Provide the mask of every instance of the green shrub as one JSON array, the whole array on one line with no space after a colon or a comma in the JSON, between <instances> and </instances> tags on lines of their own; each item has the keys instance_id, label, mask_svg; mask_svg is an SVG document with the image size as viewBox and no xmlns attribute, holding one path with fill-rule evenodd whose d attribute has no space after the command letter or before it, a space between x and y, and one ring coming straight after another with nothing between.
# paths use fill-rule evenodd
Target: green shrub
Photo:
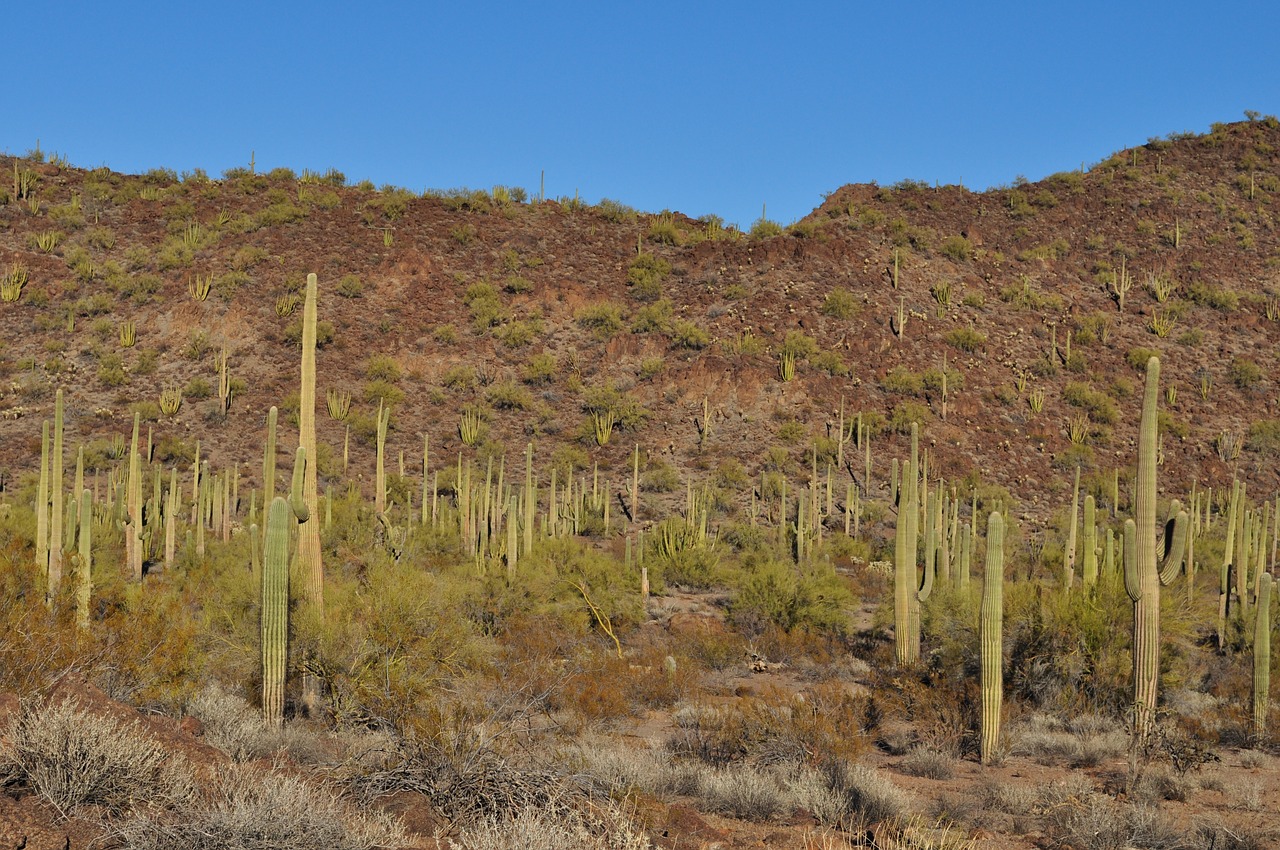
<instances>
[{"instance_id":1,"label":"green shrub","mask_svg":"<svg viewBox=\"0 0 1280 850\"><path fill-rule=\"evenodd\" d=\"M847 289L837 288L827 295L820 309L823 314L836 319L848 319L857 313L857 303L855 298Z\"/></svg>"},{"instance_id":2,"label":"green shrub","mask_svg":"<svg viewBox=\"0 0 1280 850\"><path fill-rule=\"evenodd\" d=\"M1118 418L1118 413L1114 402L1106 395L1081 382L1068 382L1063 391L1063 400L1069 404L1087 411L1091 420L1100 424L1114 424Z\"/></svg>"},{"instance_id":3,"label":"green shrub","mask_svg":"<svg viewBox=\"0 0 1280 850\"><path fill-rule=\"evenodd\" d=\"M1216 287L1202 281L1194 281L1187 288L1186 292L1188 299L1199 305L1213 308L1223 312L1233 312L1239 307L1239 295L1232 290L1220 287Z\"/></svg>"},{"instance_id":4,"label":"green shrub","mask_svg":"<svg viewBox=\"0 0 1280 850\"><path fill-rule=\"evenodd\" d=\"M521 379L526 383L535 385L549 383L555 379L558 369L558 364L554 355L544 352L533 355L522 369Z\"/></svg>"},{"instance_id":5,"label":"green shrub","mask_svg":"<svg viewBox=\"0 0 1280 850\"><path fill-rule=\"evenodd\" d=\"M336 293L340 296L350 299L359 298L363 296L363 285L359 277L353 274L349 274L342 277L335 288Z\"/></svg>"},{"instance_id":6,"label":"green shrub","mask_svg":"<svg viewBox=\"0 0 1280 850\"><path fill-rule=\"evenodd\" d=\"M851 373L851 369L839 355L832 351L820 351L810 358L810 365L815 369L825 372L833 377L848 377Z\"/></svg>"},{"instance_id":7,"label":"green shrub","mask_svg":"<svg viewBox=\"0 0 1280 850\"><path fill-rule=\"evenodd\" d=\"M931 417L931 413L926 405L918 402L904 401L895 406L889 418L888 426L895 432L906 434L910 433L912 424L915 423L923 427Z\"/></svg>"},{"instance_id":8,"label":"green shrub","mask_svg":"<svg viewBox=\"0 0 1280 850\"><path fill-rule=\"evenodd\" d=\"M671 266L667 261L649 253L639 253L631 263L628 269L627 284L632 287L633 294L641 300L652 301L661 297L662 281L671 271Z\"/></svg>"},{"instance_id":9,"label":"green shrub","mask_svg":"<svg viewBox=\"0 0 1280 850\"><path fill-rule=\"evenodd\" d=\"M1280 419L1263 419L1250 424L1247 433L1245 445L1248 449L1271 457L1280 456Z\"/></svg>"},{"instance_id":10,"label":"green shrub","mask_svg":"<svg viewBox=\"0 0 1280 850\"><path fill-rule=\"evenodd\" d=\"M486 394L486 399L490 405L499 410L523 410L532 406L533 400L529 392L514 381L505 381L492 385Z\"/></svg>"},{"instance_id":11,"label":"green shrub","mask_svg":"<svg viewBox=\"0 0 1280 850\"><path fill-rule=\"evenodd\" d=\"M580 326L591 331L596 338L606 342L625 327L620 306L607 301L582 307L575 315L575 319Z\"/></svg>"},{"instance_id":12,"label":"green shrub","mask_svg":"<svg viewBox=\"0 0 1280 850\"><path fill-rule=\"evenodd\" d=\"M956 328L948 332L944 337L945 342L962 351L973 353L983 346L987 340L987 336L972 327L966 328Z\"/></svg>"},{"instance_id":13,"label":"green shrub","mask_svg":"<svg viewBox=\"0 0 1280 850\"><path fill-rule=\"evenodd\" d=\"M962 236L957 235L946 238L939 247L940 253L958 262L966 262L972 257L973 247L969 240Z\"/></svg>"},{"instance_id":14,"label":"green shrub","mask_svg":"<svg viewBox=\"0 0 1280 850\"><path fill-rule=\"evenodd\" d=\"M380 380L394 383L401 379L401 372L399 366L394 359L386 355L379 354L369 358L365 365L365 377L370 380Z\"/></svg>"},{"instance_id":15,"label":"green shrub","mask_svg":"<svg viewBox=\"0 0 1280 850\"><path fill-rule=\"evenodd\" d=\"M766 625L772 625L789 632L799 627L822 633L844 634L848 629L848 611L854 600L848 586L838 578L829 562L818 562L798 568L792 564L769 561L753 567L730 602L729 617L735 626L749 636L757 636L763 633Z\"/></svg>"},{"instance_id":16,"label":"green shrub","mask_svg":"<svg viewBox=\"0 0 1280 850\"><path fill-rule=\"evenodd\" d=\"M667 299L660 299L652 303L641 306L633 316L631 327L632 333L666 333L671 328L672 318L672 303Z\"/></svg>"},{"instance_id":17,"label":"green shrub","mask_svg":"<svg viewBox=\"0 0 1280 850\"><path fill-rule=\"evenodd\" d=\"M1263 379L1265 374L1261 366L1247 358L1235 357L1231 360L1228 370L1228 374L1232 381L1239 389L1247 391L1252 389Z\"/></svg>"},{"instance_id":18,"label":"green shrub","mask_svg":"<svg viewBox=\"0 0 1280 850\"><path fill-rule=\"evenodd\" d=\"M1160 352L1153 349L1142 347L1136 347L1127 351L1126 358L1126 362L1133 368L1138 371L1145 372L1147 363L1152 356L1159 356Z\"/></svg>"},{"instance_id":19,"label":"green shrub","mask_svg":"<svg viewBox=\"0 0 1280 850\"><path fill-rule=\"evenodd\" d=\"M677 320L673 323L670 338L677 347L696 350L706 347L710 342L709 333L692 321L682 320Z\"/></svg>"},{"instance_id":20,"label":"green shrub","mask_svg":"<svg viewBox=\"0 0 1280 850\"><path fill-rule=\"evenodd\" d=\"M903 395L921 395L924 391L924 383L921 375L914 373L902 366L895 366L880 380L880 387L886 392Z\"/></svg>"}]
</instances>

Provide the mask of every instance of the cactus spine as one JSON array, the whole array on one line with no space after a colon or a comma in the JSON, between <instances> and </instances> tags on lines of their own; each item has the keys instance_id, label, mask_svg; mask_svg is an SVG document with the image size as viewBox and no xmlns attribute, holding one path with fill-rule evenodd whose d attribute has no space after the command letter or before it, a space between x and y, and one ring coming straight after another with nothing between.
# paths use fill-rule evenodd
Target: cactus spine
<instances>
[{"instance_id":1,"label":"cactus spine","mask_svg":"<svg viewBox=\"0 0 1280 850\"><path fill-rule=\"evenodd\" d=\"M1270 665L1270 602L1272 578L1269 572L1265 572L1260 576L1255 625L1253 652L1253 735L1256 741L1262 741L1265 735L1269 705Z\"/></svg>"},{"instance_id":2,"label":"cactus spine","mask_svg":"<svg viewBox=\"0 0 1280 850\"><path fill-rule=\"evenodd\" d=\"M1156 475L1158 440L1157 408L1160 359L1153 356L1148 360L1144 398L1139 428L1137 488L1135 499L1136 521L1126 521L1126 556L1129 552L1130 526L1132 522L1133 558L1125 557L1125 588L1134 604L1133 637L1134 683L1134 732L1139 739L1145 740L1151 730L1157 701L1159 671L1160 607L1160 588L1166 574L1176 574L1176 566L1182 559L1186 538L1187 515L1175 502L1172 509L1175 519L1166 529L1163 564L1157 563L1156 542Z\"/></svg>"},{"instance_id":3,"label":"cactus spine","mask_svg":"<svg viewBox=\"0 0 1280 850\"><path fill-rule=\"evenodd\" d=\"M1003 520L1000 512L992 512L988 517L986 566L979 623L981 652L981 733L980 752L982 764L988 764L992 761L999 743L1003 685L1002 625L1003 617Z\"/></svg>"},{"instance_id":4,"label":"cactus spine","mask_svg":"<svg viewBox=\"0 0 1280 850\"><path fill-rule=\"evenodd\" d=\"M275 497L270 504L262 571L261 598L262 657L263 675L262 709L265 722L278 727L282 721L287 654L290 506L283 497Z\"/></svg>"}]
</instances>

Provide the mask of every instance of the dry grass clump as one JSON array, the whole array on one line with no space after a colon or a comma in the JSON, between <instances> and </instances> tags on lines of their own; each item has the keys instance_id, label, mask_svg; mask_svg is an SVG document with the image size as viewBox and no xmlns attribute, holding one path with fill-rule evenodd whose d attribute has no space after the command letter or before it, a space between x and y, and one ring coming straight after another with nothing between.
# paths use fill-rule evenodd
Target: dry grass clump
<instances>
[{"instance_id":1,"label":"dry grass clump","mask_svg":"<svg viewBox=\"0 0 1280 850\"><path fill-rule=\"evenodd\" d=\"M205 742L222 751L238 763L274 756L284 751L297 763L312 763L320 760L332 749L313 732L287 725L277 728L263 721L261 714L242 699L226 692L216 685L209 685L190 700L186 712L202 722Z\"/></svg>"},{"instance_id":2,"label":"dry grass clump","mask_svg":"<svg viewBox=\"0 0 1280 850\"><path fill-rule=\"evenodd\" d=\"M1047 812L1048 832L1058 842L1057 846L1083 850L1188 850L1198 846L1184 830L1178 828L1155 807L1145 804L1124 804L1104 795L1091 794L1079 800L1079 805L1057 807Z\"/></svg>"},{"instance_id":3,"label":"dry grass clump","mask_svg":"<svg viewBox=\"0 0 1280 850\"><path fill-rule=\"evenodd\" d=\"M193 783L190 769L184 759L169 753L136 723L128 724L83 710L73 699L58 702L26 701L0 742L0 771L28 784L42 798L66 818L86 806L96 806L116 815L143 803L155 806L181 803L192 794Z\"/></svg>"},{"instance_id":4,"label":"dry grass clump","mask_svg":"<svg viewBox=\"0 0 1280 850\"><path fill-rule=\"evenodd\" d=\"M1127 752L1128 738L1119 720L1093 715L1065 717L1036 713L1010 728L1008 736L1011 754L1029 757L1044 765L1064 763L1072 767L1093 767L1108 759L1119 758Z\"/></svg>"},{"instance_id":5,"label":"dry grass clump","mask_svg":"<svg viewBox=\"0 0 1280 850\"><path fill-rule=\"evenodd\" d=\"M950 754L926 745L918 745L909 751L900 765L902 770L909 775L933 779L951 779L955 774L956 758Z\"/></svg>"},{"instance_id":6,"label":"dry grass clump","mask_svg":"<svg viewBox=\"0 0 1280 850\"><path fill-rule=\"evenodd\" d=\"M170 811L140 815L122 823L115 831L115 836L125 850L165 850L180 847L186 850L298 850L368 850L403 847L407 840L400 826L388 815L366 811L358 811L333 794L295 776L264 772L241 766L233 766L223 772L212 791Z\"/></svg>"},{"instance_id":7,"label":"dry grass clump","mask_svg":"<svg viewBox=\"0 0 1280 850\"><path fill-rule=\"evenodd\" d=\"M515 814L485 818L461 831L459 835L446 839L449 850L647 850L652 846L647 835L615 806L601 808L575 809L529 807Z\"/></svg>"}]
</instances>

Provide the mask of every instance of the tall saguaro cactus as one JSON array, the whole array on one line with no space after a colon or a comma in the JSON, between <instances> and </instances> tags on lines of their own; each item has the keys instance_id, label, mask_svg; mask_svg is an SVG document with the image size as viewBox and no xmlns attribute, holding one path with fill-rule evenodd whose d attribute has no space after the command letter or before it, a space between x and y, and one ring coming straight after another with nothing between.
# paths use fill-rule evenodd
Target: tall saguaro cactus
<instances>
[{"instance_id":1,"label":"tall saguaro cactus","mask_svg":"<svg viewBox=\"0 0 1280 850\"><path fill-rule=\"evenodd\" d=\"M261 594L262 664L263 668L262 705L264 720L277 727L282 723L287 656L289 566L289 525L292 514L288 502L282 497L275 497L271 502L267 522L266 543L263 560Z\"/></svg>"},{"instance_id":2,"label":"tall saguaro cactus","mask_svg":"<svg viewBox=\"0 0 1280 850\"><path fill-rule=\"evenodd\" d=\"M1260 741L1265 737L1269 705L1270 671L1270 603L1272 578L1269 572L1263 572L1259 580L1253 650L1253 735L1256 740Z\"/></svg>"},{"instance_id":3,"label":"tall saguaro cactus","mask_svg":"<svg viewBox=\"0 0 1280 850\"><path fill-rule=\"evenodd\" d=\"M63 574L63 521L64 517L63 484L64 475L63 464L63 393L60 387L56 392L53 440L50 458L50 472L49 493L50 499L49 532L48 592L51 599L57 594Z\"/></svg>"},{"instance_id":4,"label":"tall saguaro cactus","mask_svg":"<svg viewBox=\"0 0 1280 850\"><path fill-rule=\"evenodd\" d=\"M917 596L919 586L916 573L919 510L918 475L918 426L913 422L911 437L911 458L902 464L901 483L898 487L898 513L895 537L895 652L897 663L913 663L919 659L919 636L917 631L919 624L918 614L914 619L912 613L919 600Z\"/></svg>"},{"instance_id":5,"label":"tall saguaro cactus","mask_svg":"<svg viewBox=\"0 0 1280 850\"><path fill-rule=\"evenodd\" d=\"M317 473L316 397L317 275L310 273L307 277L306 292L304 305L301 360L299 428L300 455L314 460L305 465L301 495L309 516L319 517L319 507ZM305 586L304 599L323 619L323 566L318 521L302 523L297 540L297 567ZM309 673L303 680L303 701L309 714L318 712L320 704L320 681Z\"/></svg>"},{"instance_id":6,"label":"tall saguaro cactus","mask_svg":"<svg viewBox=\"0 0 1280 850\"><path fill-rule=\"evenodd\" d=\"M981 655L981 731L980 752L982 764L989 764L993 758L999 742L1003 691L1003 661L1002 638L1003 607L1003 518L999 512L993 512L988 516L986 566L979 624Z\"/></svg>"},{"instance_id":7,"label":"tall saguaro cactus","mask_svg":"<svg viewBox=\"0 0 1280 850\"><path fill-rule=\"evenodd\" d=\"M316 458L316 350L317 306L317 276L311 272L307 277L303 319L299 427L299 441L308 458ZM305 596L308 603L323 611L323 576L318 523L303 524L298 538L297 553L299 571L305 582ZM319 508L316 463L306 465L302 496L310 515L317 516Z\"/></svg>"},{"instance_id":8,"label":"tall saguaro cactus","mask_svg":"<svg viewBox=\"0 0 1280 850\"><path fill-rule=\"evenodd\" d=\"M1160 361L1154 356L1148 360L1143 406L1140 420L1135 508L1136 520L1126 521L1126 539L1130 533L1129 524L1133 523L1133 556L1125 558L1125 588L1134 604L1133 637L1134 683L1134 732L1138 738L1145 739L1151 730L1157 701L1159 669L1160 613L1160 588L1178 574L1176 568L1183 556L1186 538L1187 514L1174 503L1173 510L1174 520L1166 527L1164 563L1157 563L1156 509L1157 423L1158 390ZM1126 557L1131 548L1126 544Z\"/></svg>"}]
</instances>

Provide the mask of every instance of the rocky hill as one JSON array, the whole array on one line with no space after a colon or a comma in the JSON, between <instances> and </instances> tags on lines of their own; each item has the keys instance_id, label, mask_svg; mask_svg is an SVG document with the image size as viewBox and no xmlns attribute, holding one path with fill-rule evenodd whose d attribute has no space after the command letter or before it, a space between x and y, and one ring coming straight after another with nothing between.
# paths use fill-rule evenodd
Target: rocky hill
<instances>
[{"instance_id":1,"label":"rocky hill","mask_svg":"<svg viewBox=\"0 0 1280 850\"><path fill-rule=\"evenodd\" d=\"M371 478L374 417L380 399L393 407L390 456L417 470L425 434L435 458L520 456L531 440L539 463L600 472L620 489L638 443L655 491L684 489L682 479L748 481L771 469L807 480L816 452L820 477L841 453L851 480L865 483L855 439L840 453L834 443L842 400L847 424L861 413L872 443L872 491L885 487L891 458L903 456L908 422L920 420L937 475L1003 485L1031 516L1044 517L1069 497L1070 470L1082 464L1087 482L1100 491L1118 467L1123 491L1133 463L1135 398L1146 350L1162 355L1168 388L1162 479L1172 491L1227 484L1238 465L1261 493L1277 486L1280 427L1276 407L1280 266L1274 203L1280 195L1280 124L1268 117L1132 147L1087 168L977 193L955 185L845 185L806 218L786 228L761 220L748 233L673 213L642 214L618 204L530 198L520 189L418 193L345 184L342 175L234 170L217 179L158 170L137 176L77 168L36 155L0 158L13 183L0 197L0 265L16 298L0 304L6 384L0 404L0 460L11 477L35 468L40 420L51 415L55 386L66 388L71 443L85 442L90 465L103 465L137 409L154 432L157 458L189 464L197 440L215 464L257 467L266 408L296 409L298 290L310 270L321 280L320 388L351 393L351 465ZM346 427L321 416L321 474L338 480ZM482 416L474 446L463 445L458 426L466 408ZM185 401L172 418L158 408L161 391L182 388ZM233 396L227 413L216 396L223 350ZM796 357L794 380L783 380L782 352ZM745 510L748 488L741 483L729 502Z\"/></svg>"}]
</instances>

